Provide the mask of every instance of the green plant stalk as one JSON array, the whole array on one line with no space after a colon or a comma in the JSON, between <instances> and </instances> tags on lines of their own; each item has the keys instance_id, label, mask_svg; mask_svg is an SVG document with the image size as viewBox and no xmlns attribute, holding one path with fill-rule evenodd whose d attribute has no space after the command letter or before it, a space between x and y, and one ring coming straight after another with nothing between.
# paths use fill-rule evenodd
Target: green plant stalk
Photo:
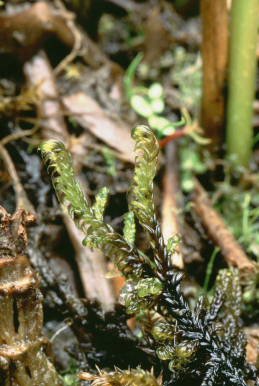
<instances>
[{"instance_id":1,"label":"green plant stalk","mask_svg":"<svg viewBox=\"0 0 259 386\"><path fill-rule=\"evenodd\" d=\"M129 66L126 72L124 79L124 86L128 99L130 99L132 95L133 91L133 84L136 71L143 58L144 55L141 53L139 53L132 61Z\"/></svg>"},{"instance_id":2,"label":"green plant stalk","mask_svg":"<svg viewBox=\"0 0 259 386\"><path fill-rule=\"evenodd\" d=\"M242 225L242 235L244 236L248 236L251 230L250 231L249 225L250 203L250 198L251 198L249 194L246 194L244 198L243 207Z\"/></svg>"},{"instance_id":3,"label":"green plant stalk","mask_svg":"<svg viewBox=\"0 0 259 386\"><path fill-rule=\"evenodd\" d=\"M208 293L208 290L209 284L213 269L216 258L220 250L219 248L215 248L211 256L207 267L206 274L203 287L203 293L206 294Z\"/></svg>"},{"instance_id":4,"label":"green plant stalk","mask_svg":"<svg viewBox=\"0 0 259 386\"><path fill-rule=\"evenodd\" d=\"M236 154L236 162L243 166L248 166L251 156L253 137L252 126L253 100L255 91L256 69L256 50L258 38L259 6L259 0L234 0L232 3L230 32L230 56L229 79L229 96L227 112L227 147L229 155Z\"/></svg>"}]
</instances>

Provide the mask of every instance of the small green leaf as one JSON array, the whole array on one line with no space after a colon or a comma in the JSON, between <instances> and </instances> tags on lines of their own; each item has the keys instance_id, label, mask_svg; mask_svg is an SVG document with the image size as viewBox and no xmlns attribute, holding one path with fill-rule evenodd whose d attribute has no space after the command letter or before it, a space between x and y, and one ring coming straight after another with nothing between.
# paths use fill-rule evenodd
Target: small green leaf
<instances>
[{"instance_id":1,"label":"small green leaf","mask_svg":"<svg viewBox=\"0 0 259 386\"><path fill-rule=\"evenodd\" d=\"M195 184L191 173L188 173L186 172L182 174L182 178L181 183L182 187L185 192L191 192L194 188Z\"/></svg>"},{"instance_id":2,"label":"small green leaf","mask_svg":"<svg viewBox=\"0 0 259 386\"><path fill-rule=\"evenodd\" d=\"M163 289L163 285L159 279L155 278L147 278L139 281L136 287L138 296L141 298L151 295L159 295L161 294Z\"/></svg>"},{"instance_id":3,"label":"small green leaf","mask_svg":"<svg viewBox=\"0 0 259 386\"><path fill-rule=\"evenodd\" d=\"M68 374L64 376L63 377L64 385L67 386L75 386L79 385L79 381L77 376L72 374Z\"/></svg>"},{"instance_id":4,"label":"small green leaf","mask_svg":"<svg viewBox=\"0 0 259 386\"><path fill-rule=\"evenodd\" d=\"M136 228L134 214L133 212L129 212L124 215L124 227L123 232L124 238L130 245L134 245L135 239Z\"/></svg>"},{"instance_id":5,"label":"small green leaf","mask_svg":"<svg viewBox=\"0 0 259 386\"><path fill-rule=\"evenodd\" d=\"M159 83L154 83L149 87L148 91L148 95L150 99L161 99L163 96L163 88L161 84Z\"/></svg>"},{"instance_id":6,"label":"small green leaf","mask_svg":"<svg viewBox=\"0 0 259 386\"><path fill-rule=\"evenodd\" d=\"M97 194L95 203L92 207L95 215L98 220L103 220L104 211L107 205L108 198L109 194L109 189L105 187L103 187Z\"/></svg>"},{"instance_id":7,"label":"small green leaf","mask_svg":"<svg viewBox=\"0 0 259 386\"><path fill-rule=\"evenodd\" d=\"M114 155L112 153L108 147L103 147L102 152L103 155L106 163L107 165L107 174L111 175L112 176L116 176L117 172L116 167L116 159Z\"/></svg>"},{"instance_id":8,"label":"small green leaf","mask_svg":"<svg viewBox=\"0 0 259 386\"><path fill-rule=\"evenodd\" d=\"M130 100L131 107L140 115L146 118L150 116L153 112L151 106L149 102L145 97L138 95L133 95Z\"/></svg>"},{"instance_id":9,"label":"small green leaf","mask_svg":"<svg viewBox=\"0 0 259 386\"><path fill-rule=\"evenodd\" d=\"M164 111L165 105L163 100L161 99L152 99L150 102L151 110L152 108L153 113L160 114Z\"/></svg>"},{"instance_id":10,"label":"small green leaf","mask_svg":"<svg viewBox=\"0 0 259 386\"><path fill-rule=\"evenodd\" d=\"M171 344L167 344L167 345L160 346L156 351L156 353L159 359L164 360L168 360L174 358L174 348Z\"/></svg>"},{"instance_id":11,"label":"small green leaf","mask_svg":"<svg viewBox=\"0 0 259 386\"><path fill-rule=\"evenodd\" d=\"M181 242L181 238L180 235L176 234L174 235L168 239L167 244L167 250L170 255L176 252L176 250L179 246Z\"/></svg>"},{"instance_id":12,"label":"small green leaf","mask_svg":"<svg viewBox=\"0 0 259 386\"><path fill-rule=\"evenodd\" d=\"M163 321L158 321L154 326L151 331L154 338L159 341L173 340L175 336L174 332L173 331L174 326L173 325Z\"/></svg>"}]
</instances>

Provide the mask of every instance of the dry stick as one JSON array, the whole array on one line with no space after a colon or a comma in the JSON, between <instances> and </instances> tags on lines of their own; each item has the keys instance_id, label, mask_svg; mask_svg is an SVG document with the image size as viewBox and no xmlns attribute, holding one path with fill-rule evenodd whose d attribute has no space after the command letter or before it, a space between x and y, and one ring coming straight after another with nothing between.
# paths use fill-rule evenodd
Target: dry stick
<instances>
[{"instance_id":1,"label":"dry stick","mask_svg":"<svg viewBox=\"0 0 259 386\"><path fill-rule=\"evenodd\" d=\"M27 195L21 183L18 175L12 160L8 152L2 144L0 144L0 156L2 159L11 178L16 197L16 209L24 209L30 213L35 213L35 211L27 196Z\"/></svg>"},{"instance_id":2,"label":"dry stick","mask_svg":"<svg viewBox=\"0 0 259 386\"><path fill-rule=\"evenodd\" d=\"M5 164L13 183L14 188L16 196L16 210L20 209L24 209L30 213L36 214L33 206L28 198L26 193L21 183L11 158L8 152L4 146L10 142L14 141L21 138L32 135L39 129L36 125L33 129L20 131L20 132L13 133L3 138L0 142L0 156L3 160Z\"/></svg>"},{"instance_id":3,"label":"dry stick","mask_svg":"<svg viewBox=\"0 0 259 386\"><path fill-rule=\"evenodd\" d=\"M33 135L39 128L37 125L34 128L26 130L22 130L17 132L11 133L13 134L8 135L1 140L0 141L0 145L4 146L8 143L16 140L19 139L29 136Z\"/></svg>"},{"instance_id":4,"label":"dry stick","mask_svg":"<svg viewBox=\"0 0 259 386\"><path fill-rule=\"evenodd\" d=\"M228 30L229 18L227 6L227 0L218 0L214 1L208 0L201 0L202 29L202 47L203 69L203 91L202 100L201 123L205 131L206 136L210 138L214 147L220 144L223 138L223 133L225 117L225 87L227 76L228 42L229 31Z\"/></svg>"},{"instance_id":5,"label":"dry stick","mask_svg":"<svg viewBox=\"0 0 259 386\"><path fill-rule=\"evenodd\" d=\"M181 191L179 181L179 176L177 153L177 145L172 142L167 145L165 152L166 152L166 167L165 174L163 180L163 190L164 194L162 204L162 232L166 243L170 237L174 235L181 235L181 231L180 227L179 216L182 200L181 195ZM172 256L172 263L181 269L185 268L184 267L183 257L179 246L176 251Z\"/></svg>"},{"instance_id":6,"label":"dry stick","mask_svg":"<svg viewBox=\"0 0 259 386\"><path fill-rule=\"evenodd\" d=\"M244 271L246 270L252 272L255 268L255 266L242 249L224 222L222 218L216 210L214 209L206 191L203 188L200 183L196 179L195 184L195 191L193 199L194 209L198 215L199 215L204 226L207 230L210 237L220 249L227 263L231 266L235 266Z\"/></svg>"},{"instance_id":7,"label":"dry stick","mask_svg":"<svg viewBox=\"0 0 259 386\"><path fill-rule=\"evenodd\" d=\"M61 107L59 101L59 97L54 76L53 71L45 54L41 52L25 64L24 70L26 74L29 83L34 86L39 84L40 97L39 95L38 113L40 117L44 116L44 120L42 120L42 135L45 140L55 138L68 145L69 141L69 135L63 117L59 114ZM98 300L101 304L104 310L112 310L115 301L110 282L105 278L106 270L106 263L103 255L97 250L93 251L89 248L81 246L84 236L74 225L68 215L64 214L64 221L76 252L76 259L84 288L87 298L91 300ZM75 163L80 162L80 160L76 160L77 154L74 153Z\"/></svg>"}]
</instances>

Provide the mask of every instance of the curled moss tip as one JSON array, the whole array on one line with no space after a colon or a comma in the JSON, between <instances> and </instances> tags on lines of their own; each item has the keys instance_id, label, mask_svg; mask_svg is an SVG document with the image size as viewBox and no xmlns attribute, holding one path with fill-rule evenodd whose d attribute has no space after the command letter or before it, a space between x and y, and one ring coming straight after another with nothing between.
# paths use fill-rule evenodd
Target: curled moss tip
<instances>
[{"instance_id":1,"label":"curled moss tip","mask_svg":"<svg viewBox=\"0 0 259 386\"><path fill-rule=\"evenodd\" d=\"M59 150L65 150L65 147L63 143L59 141L55 140L46 140L48 141L44 141L41 145L40 143L39 149L43 154Z\"/></svg>"},{"instance_id":2,"label":"curled moss tip","mask_svg":"<svg viewBox=\"0 0 259 386\"><path fill-rule=\"evenodd\" d=\"M100 249L109 257L114 261L120 271L126 276L141 276L143 263L141 258L136 250L119 234L115 232L111 226L103 221L103 216L108 198L108 189L104 188L97 194L95 204L91 207L76 178L73 168L71 155L66 149L64 144L55 140L43 142L40 148L43 159L48 165L48 170L51 176L53 185L55 189L57 196L65 212L67 212L74 221L78 228L83 231L86 236L83 241L83 245ZM127 261L130 257L130 263Z\"/></svg>"},{"instance_id":3,"label":"curled moss tip","mask_svg":"<svg viewBox=\"0 0 259 386\"><path fill-rule=\"evenodd\" d=\"M133 181L131 188L131 195L130 208L142 225L152 227L151 222L152 223L155 215L155 211L153 199L153 180L156 174L159 149L159 144L152 130L147 126L141 125L132 130L132 137L136 142L135 150L136 154L136 160L135 171Z\"/></svg>"},{"instance_id":4,"label":"curled moss tip","mask_svg":"<svg viewBox=\"0 0 259 386\"><path fill-rule=\"evenodd\" d=\"M153 131L150 127L143 125L138 125L137 127L132 130L132 137L136 143L135 150L141 149L145 151L147 157L151 159L152 159L156 158L159 152L159 144L157 139Z\"/></svg>"}]
</instances>

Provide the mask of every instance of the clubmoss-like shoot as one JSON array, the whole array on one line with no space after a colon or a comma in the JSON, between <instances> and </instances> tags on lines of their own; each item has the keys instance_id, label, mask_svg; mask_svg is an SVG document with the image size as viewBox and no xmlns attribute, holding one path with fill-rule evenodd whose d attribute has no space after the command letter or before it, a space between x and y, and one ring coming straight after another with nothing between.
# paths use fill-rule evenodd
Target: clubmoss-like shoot
<instances>
[{"instance_id":1,"label":"clubmoss-like shoot","mask_svg":"<svg viewBox=\"0 0 259 386\"><path fill-rule=\"evenodd\" d=\"M142 272L143 259L138 253L120 234L116 233L110 225L104 222L102 218L107 199L108 192L105 187L97 196L96 203L91 207L84 195L74 173L71 156L62 143L57 141L47 141L42 144L40 148L43 158L48 165L48 169L51 174L53 184L58 198L63 208L71 217L75 222L79 229L83 231L86 236L82 244L92 247L102 249L106 255L112 259L125 276L140 276Z\"/></svg>"},{"instance_id":2,"label":"clubmoss-like shoot","mask_svg":"<svg viewBox=\"0 0 259 386\"><path fill-rule=\"evenodd\" d=\"M125 214L124 219L123 237L130 245L134 245L135 240L136 228L135 220L133 212L129 212Z\"/></svg>"},{"instance_id":3,"label":"clubmoss-like shoot","mask_svg":"<svg viewBox=\"0 0 259 386\"><path fill-rule=\"evenodd\" d=\"M199 380L201 386L212 386L233 385L246 386L248 380L256 380L256 370L245 361L245 340L240 328L240 315L241 293L237 271L225 270L221 271L216 282L216 289L214 297L209 305L207 300L201 297L193 310L184 298L181 289L182 274L176 271L172 265L170 257L174 248L174 243L170 241L168 246L164 241L159 222L156 215L153 197L153 180L157 170L159 147L155 134L147 126L139 126L132 132L136 143L136 163L133 181L131 188L129 206L132 213L126 218L123 236L114 231L112 227L104 222L103 215L107 200L108 192L105 188L97 196L95 204L91 207L85 197L73 171L71 156L60 142L52 141L44 143L41 147L43 157L47 163L59 201L85 235L84 244L101 249L107 257L111 259L126 278L127 282L121 293L121 302L125 305L127 313L136 315L140 313L157 315L158 321L149 331L149 340L150 348L164 364L161 369L166 367L164 386L185 383ZM134 245L135 231L134 216L149 236L152 253L147 259ZM127 378L125 373L122 378L118 378L118 373L99 378L103 381L118 380L117 385L123 384L122 379L143 379L139 378ZM93 378L95 386L100 384L97 378ZM218 329L220 321L222 328Z\"/></svg>"},{"instance_id":4,"label":"clubmoss-like shoot","mask_svg":"<svg viewBox=\"0 0 259 386\"><path fill-rule=\"evenodd\" d=\"M137 295L141 298L143 298L151 295L155 295L157 296L161 294L163 289L163 285L159 279L155 278L147 278L139 281L136 286L137 291Z\"/></svg>"},{"instance_id":5,"label":"clubmoss-like shoot","mask_svg":"<svg viewBox=\"0 0 259 386\"><path fill-rule=\"evenodd\" d=\"M85 373L81 373L79 377L83 380L92 381L92 386L124 386L128 385L137 386L162 386L161 380L155 378L153 374L149 372L143 370L139 368L136 369L124 370L117 369L109 373L101 371L97 375Z\"/></svg>"},{"instance_id":6,"label":"clubmoss-like shoot","mask_svg":"<svg viewBox=\"0 0 259 386\"><path fill-rule=\"evenodd\" d=\"M174 331L173 332L174 327L173 325L164 321L158 321L153 327L151 332L153 336L157 341L161 341L172 340L175 338Z\"/></svg>"}]
</instances>

